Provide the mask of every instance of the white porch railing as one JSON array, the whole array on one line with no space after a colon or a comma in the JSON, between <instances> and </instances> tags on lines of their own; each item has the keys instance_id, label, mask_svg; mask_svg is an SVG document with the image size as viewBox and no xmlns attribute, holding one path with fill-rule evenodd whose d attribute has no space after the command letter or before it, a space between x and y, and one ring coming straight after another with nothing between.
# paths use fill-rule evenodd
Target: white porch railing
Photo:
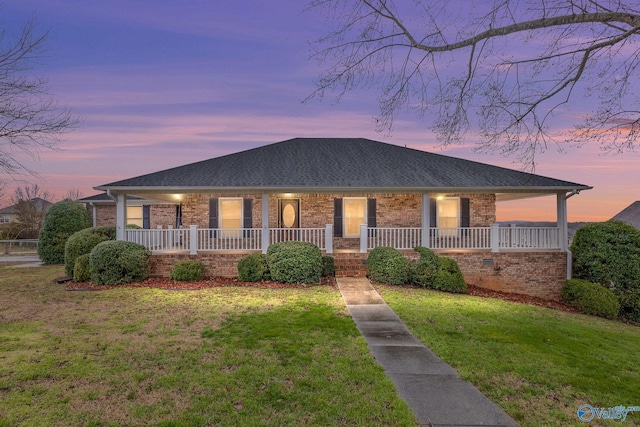
<instances>
[{"instance_id":1,"label":"white porch railing","mask_svg":"<svg viewBox=\"0 0 640 427\"><path fill-rule=\"evenodd\" d=\"M274 228L269 229L270 243L272 244L285 241L299 241L312 243L317 246L322 250L326 250L326 228L297 228L293 229L289 228Z\"/></svg>"},{"instance_id":2,"label":"white porch railing","mask_svg":"<svg viewBox=\"0 0 640 427\"><path fill-rule=\"evenodd\" d=\"M400 250L411 250L418 246L422 246L422 232L421 228L376 228L366 227L366 234L367 250L382 246L386 246L393 247Z\"/></svg>"},{"instance_id":3,"label":"white porch railing","mask_svg":"<svg viewBox=\"0 0 640 427\"><path fill-rule=\"evenodd\" d=\"M359 245L352 248L365 252L380 246L389 246L401 250L411 250L418 246L427 246L435 250L490 250L494 252L513 250L558 250L562 249L560 228L552 227L500 227L495 223L489 227L453 228L446 229L429 228L429 237L425 243L422 234L422 228L412 227L381 227L373 228L361 225ZM215 229L191 227L180 229L126 229L125 234L126 240L141 244L153 251L189 251L192 255L202 251L266 251L270 244L291 240L308 242L314 244L327 253L333 253L333 226L328 224L325 228L269 229Z\"/></svg>"},{"instance_id":4,"label":"white porch railing","mask_svg":"<svg viewBox=\"0 0 640 427\"><path fill-rule=\"evenodd\" d=\"M262 246L262 229L209 229L205 229L197 229L197 251L246 251L261 250Z\"/></svg>"},{"instance_id":5,"label":"white porch railing","mask_svg":"<svg viewBox=\"0 0 640 427\"><path fill-rule=\"evenodd\" d=\"M560 229L556 227L519 227L512 226L508 227L499 227L499 249L551 249L560 248Z\"/></svg>"},{"instance_id":6,"label":"white porch railing","mask_svg":"<svg viewBox=\"0 0 640 427\"><path fill-rule=\"evenodd\" d=\"M430 248L435 249L471 249L482 250L491 249L491 227L474 227L472 228L451 228L447 229L435 228L430 229Z\"/></svg>"},{"instance_id":7,"label":"white porch railing","mask_svg":"<svg viewBox=\"0 0 640 427\"><path fill-rule=\"evenodd\" d=\"M153 251L185 251L190 249L190 240L189 229L172 229L174 228L162 229L125 229L126 240L132 242L140 244Z\"/></svg>"}]
</instances>

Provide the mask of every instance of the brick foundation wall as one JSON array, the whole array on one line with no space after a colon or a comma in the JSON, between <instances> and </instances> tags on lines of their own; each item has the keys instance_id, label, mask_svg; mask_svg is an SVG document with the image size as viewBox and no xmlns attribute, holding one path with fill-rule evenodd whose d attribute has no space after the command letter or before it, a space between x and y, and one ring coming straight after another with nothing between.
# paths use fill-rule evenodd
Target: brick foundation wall
<instances>
[{"instance_id":1,"label":"brick foundation wall","mask_svg":"<svg viewBox=\"0 0 640 427\"><path fill-rule=\"evenodd\" d=\"M190 255L187 253L172 253L168 254L154 254L151 259L151 277L169 277L172 268L180 261L189 259L201 261L205 267L205 275L208 277L237 277L237 264L240 259L246 257L250 253L203 253L196 255Z\"/></svg>"},{"instance_id":2,"label":"brick foundation wall","mask_svg":"<svg viewBox=\"0 0 640 427\"><path fill-rule=\"evenodd\" d=\"M450 252L436 251L438 255L452 258L457 261L468 284L497 291L522 294L553 300L560 300L562 287L566 279L566 253L560 252L503 252L499 253L483 252ZM195 259L204 262L207 277L237 277L237 262L249 253L203 253L196 255L180 254L154 254L152 258L152 277L168 277L171 270L176 263L184 259ZM333 253L337 277L367 277L367 266L363 261L367 259L367 254L357 253ZM412 251L404 251L405 258L416 260L420 255Z\"/></svg>"},{"instance_id":3,"label":"brick foundation wall","mask_svg":"<svg viewBox=\"0 0 640 427\"><path fill-rule=\"evenodd\" d=\"M553 300L561 300L561 290L566 280L567 254L563 252L502 252L498 253L486 252L465 253L457 252L438 252L436 254L456 259L467 283L475 286L503 292L522 294Z\"/></svg>"}]
</instances>

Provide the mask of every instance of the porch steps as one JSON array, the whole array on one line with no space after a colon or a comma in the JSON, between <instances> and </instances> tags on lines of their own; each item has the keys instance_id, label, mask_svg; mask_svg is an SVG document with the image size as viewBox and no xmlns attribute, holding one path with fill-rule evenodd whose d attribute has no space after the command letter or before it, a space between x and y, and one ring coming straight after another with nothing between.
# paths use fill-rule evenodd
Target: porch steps
<instances>
[{"instance_id":1,"label":"porch steps","mask_svg":"<svg viewBox=\"0 0 640 427\"><path fill-rule=\"evenodd\" d=\"M367 266L364 262L366 259L366 254L354 253L336 253L338 254L333 254L335 267L335 277L366 277L368 271Z\"/></svg>"}]
</instances>

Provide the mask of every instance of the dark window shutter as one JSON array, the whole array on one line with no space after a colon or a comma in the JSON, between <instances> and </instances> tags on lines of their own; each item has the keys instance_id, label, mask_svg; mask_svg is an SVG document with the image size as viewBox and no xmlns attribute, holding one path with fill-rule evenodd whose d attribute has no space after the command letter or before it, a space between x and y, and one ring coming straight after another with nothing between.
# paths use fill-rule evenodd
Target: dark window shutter
<instances>
[{"instance_id":1,"label":"dark window shutter","mask_svg":"<svg viewBox=\"0 0 640 427\"><path fill-rule=\"evenodd\" d=\"M342 198L334 198L334 237L343 237L343 204Z\"/></svg>"},{"instance_id":2,"label":"dark window shutter","mask_svg":"<svg viewBox=\"0 0 640 427\"><path fill-rule=\"evenodd\" d=\"M460 201L461 210L461 214L460 223L461 227L466 228L470 227L470 199L468 198L461 198Z\"/></svg>"},{"instance_id":3,"label":"dark window shutter","mask_svg":"<svg viewBox=\"0 0 640 427\"><path fill-rule=\"evenodd\" d=\"M430 227L437 227L437 203L436 199L432 198L429 198L429 207L430 223Z\"/></svg>"},{"instance_id":4,"label":"dark window shutter","mask_svg":"<svg viewBox=\"0 0 640 427\"><path fill-rule=\"evenodd\" d=\"M143 205L142 209L143 221L143 228L146 229L150 229L150 206L148 205Z\"/></svg>"},{"instance_id":5,"label":"dark window shutter","mask_svg":"<svg viewBox=\"0 0 640 427\"><path fill-rule=\"evenodd\" d=\"M376 212L376 199L370 198L371 199L367 199L367 226L373 228L377 227Z\"/></svg>"},{"instance_id":6,"label":"dark window shutter","mask_svg":"<svg viewBox=\"0 0 640 427\"><path fill-rule=\"evenodd\" d=\"M253 228L252 221L252 205L253 200L249 198L245 198L243 201L243 228L248 229ZM250 237L250 231L244 231L244 237Z\"/></svg>"},{"instance_id":7,"label":"dark window shutter","mask_svg":"<svg viewBox=\"0 0 640 427\"><path fill-rule=\"evenodd\" d=\"M209 200L209 228L216 229L218 228L218 198L213 198ZM218 237L214 231L210 232L210 237Z\"/></svg>"},{"instance_id":8,"label":"dark window shutter","mask_svg":"<svg viewBox=\"0 0 640 427\"><path fill-rule=\"evenodd\" d=\"M371 228L377 228L377 219L376 210L377 206L376 203L376 199L370 197L367 201L367 226ZM373 235L376 236L376 230L373 230Z\"/></svg>"},{"instance_id":9,"label":"dark window shutter","mask_svg":"<svg viewBox=\"0 0 640 427\"><path fill-rule=\"evenodd\" d=\"M180 205L176 205L176 216L175 227L177 228L181 228L182 224L182 206Z\"/></svg>"},{"instance_id":10,"label":"dark window shutter","mask_svg":"<svg viewBox=\"0 0 640 427\"><path fill-rule=\"evenodd\" d=\"M209 200L209 228L218 228L218 200L217 198L213 198Z\"/></svg>"},{"instance_id":11,"label":"dark window shutter","mask_svg":"<svg viewBox=\"0 0 640 427\"><path fill-rule=\"evenodd\" d=\"M243 199L243 228L251 228L253 227L252 222L252 204L253 200L248 198L244 198L246 199Z\"/></svg>"}]
</instances>

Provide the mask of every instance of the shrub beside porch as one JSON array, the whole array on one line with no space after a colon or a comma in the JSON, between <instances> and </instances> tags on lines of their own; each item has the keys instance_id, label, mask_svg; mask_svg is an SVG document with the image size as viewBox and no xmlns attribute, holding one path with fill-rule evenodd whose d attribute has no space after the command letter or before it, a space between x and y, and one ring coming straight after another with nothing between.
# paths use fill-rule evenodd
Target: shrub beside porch
<instances>
[{"instance_id":1,"label":"shrub beside porch","mask_svg":"<svg viewBox=\"0 0 640 427\"><path fill-rule=\"evenodd\" d=\"M562 287L566 279L567 254L563 252L460 252L438 251L437 255L456 259L468 284L497 291L523 294L553 300L560 300ZM151 275L157 277L167 277L175 264L182 260L188 259L199 260L204 264L207 276L216 277L236 277L238 260L247 256L247 252L226 253L212 252L204 252L194 255L183 253L153 253ZM331 255L335 258L336 277L364 277L367 273L365 261L369 254L363 253L337 253ZM406 258L418 260L419 254L413 251L402 251Z\"/></svg>"}]
</instances>

